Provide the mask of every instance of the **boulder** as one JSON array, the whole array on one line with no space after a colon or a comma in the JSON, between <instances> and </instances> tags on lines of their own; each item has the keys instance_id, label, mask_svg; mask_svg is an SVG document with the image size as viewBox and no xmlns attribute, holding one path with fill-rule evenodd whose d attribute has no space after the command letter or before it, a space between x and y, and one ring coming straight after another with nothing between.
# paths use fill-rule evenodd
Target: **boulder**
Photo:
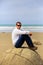
<instances>
[{"instance_id":1,"label":"boulder","mask_svg":"<svg viewBox=\"0 0 43 65\"><path fill-rule=\"evenodd\" d=\"M43 65L43 63L42 59L41 59L39 54L35 51L31 50L27 47L28 48L13 48L8 50L4 53L3 54L2 58L3 56L3 58L0 64L1 65Z\"/></svg>"}]
</instances>

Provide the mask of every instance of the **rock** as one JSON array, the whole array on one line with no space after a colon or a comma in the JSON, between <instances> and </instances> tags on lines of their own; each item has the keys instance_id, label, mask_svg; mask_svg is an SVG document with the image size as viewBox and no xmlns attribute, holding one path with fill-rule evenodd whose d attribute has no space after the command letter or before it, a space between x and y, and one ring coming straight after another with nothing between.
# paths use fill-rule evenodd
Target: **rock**
<instances>
[{"instance_id":1,"label":"rock","mask_svg":"<svg viewBox=\"0 0 43 65\"><path fill-rule=\"evenodd\" d=\"M39 55L36 51L33 51L28 48L12 48L14 49L10 49L6 51L3 55L3 59L1 63L0 64L1 65L43 65L43 61L41 59Z\"/></svg>"}]
</instances>

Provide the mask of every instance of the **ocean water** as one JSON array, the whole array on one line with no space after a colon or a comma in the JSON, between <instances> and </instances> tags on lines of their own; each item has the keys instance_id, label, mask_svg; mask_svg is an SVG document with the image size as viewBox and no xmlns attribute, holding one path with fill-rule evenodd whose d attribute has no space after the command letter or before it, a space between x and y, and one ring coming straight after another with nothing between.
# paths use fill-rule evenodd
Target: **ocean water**
<instances>
[{"instance_id":1,"label":"ocean water","mask_svg":"<svg viewBox=\"0 0 43 65\"><path fill-rule=\"evenodd\" d=\"M23 29L28 30L32 32L43 32L43 26L22 26ZM12 32L15 27L16 26L0 26L0 32Z\"/></svg>"}]
</instances>

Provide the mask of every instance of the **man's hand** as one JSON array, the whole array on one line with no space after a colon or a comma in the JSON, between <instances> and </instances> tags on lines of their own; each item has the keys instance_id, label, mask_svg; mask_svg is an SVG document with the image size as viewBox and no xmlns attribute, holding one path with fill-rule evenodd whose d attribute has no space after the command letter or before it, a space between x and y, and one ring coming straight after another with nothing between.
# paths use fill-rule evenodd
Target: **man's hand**
<instances>
[{"instance_id":1,"label":"man's hand","mask_svg":"<svg viewBox=\"0 0 43 65\"><path fill-rule=\"evenodd\" d=\"M32 32L30 32L29 35L32 36Z\"/></svg>"}]
</instances>

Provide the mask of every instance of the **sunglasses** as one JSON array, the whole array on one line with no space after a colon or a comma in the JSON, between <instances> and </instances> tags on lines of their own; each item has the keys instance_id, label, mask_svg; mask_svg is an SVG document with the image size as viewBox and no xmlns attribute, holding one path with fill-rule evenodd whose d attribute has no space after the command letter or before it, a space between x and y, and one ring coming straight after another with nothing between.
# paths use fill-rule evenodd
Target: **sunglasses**
<instances>
[{"instance_id":1,"label":"sunglasses","mask_svg":"<svg viewBox=\"0 0 43 65\"><path fill-rule=\"evenodd\" d=\"M18 25L16 26L20 26L22 25Z\"/></svg>"}]
</instances>

